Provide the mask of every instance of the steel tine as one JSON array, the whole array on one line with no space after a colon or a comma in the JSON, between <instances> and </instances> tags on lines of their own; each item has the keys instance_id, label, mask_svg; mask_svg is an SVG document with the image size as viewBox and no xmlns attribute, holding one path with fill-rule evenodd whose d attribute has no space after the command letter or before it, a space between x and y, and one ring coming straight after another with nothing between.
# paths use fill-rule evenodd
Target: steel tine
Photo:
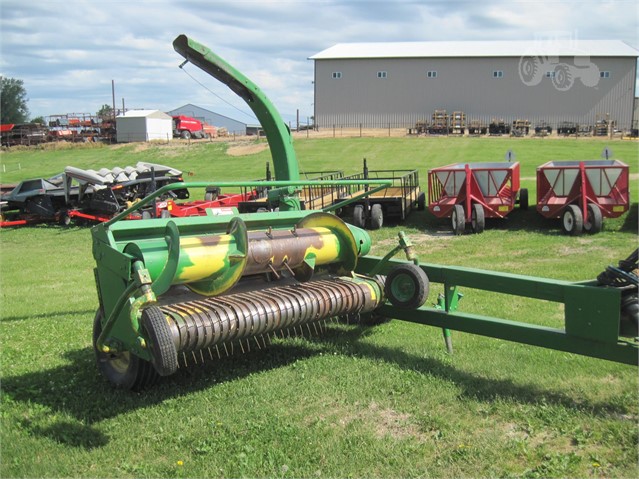
<instances>
[{"instance_id":1,"label":"steel tine","mask_svg":"<svg viewBox=\"0 0 639 479\"><path fill-rule=\"evenodd\" d=\"M221 359L220 351L219 350L218 345L215 345L215 347L218 357L218 359Z\"/></svg>"}]
</instances>

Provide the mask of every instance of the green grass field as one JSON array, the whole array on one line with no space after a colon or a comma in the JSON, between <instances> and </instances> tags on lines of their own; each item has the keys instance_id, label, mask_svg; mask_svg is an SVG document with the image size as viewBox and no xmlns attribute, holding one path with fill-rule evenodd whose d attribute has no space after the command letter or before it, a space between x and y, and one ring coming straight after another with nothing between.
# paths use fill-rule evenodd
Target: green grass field
<instances>
[{"instance_id":1,"label":"green grass field","mask_svg":"<svg viewBox=\"0 0 639 479\"><path fill-rule=\"evenodd\" d=\"M113 390L97 372L91 345L92 320L98 304L93 277L90 232L88 228L45 226L0 230L1 352L1 477L638 477L638 368L453 331L454 355L446 354L440 330L394 320L374 328L330 323L323 336L276 341L269 349L207 363L169 377L153 389L139 394ZM360 171L362 158L367 158L371 169L419 168L424 188L428 168L458 161L501 161L511 148L522 165L523 184L535 199L535 167L551 159L597 159L607 143L616 157L631 166L631 212L606 224L598 236L564 237L557 222L542 219L534 209L513 212L507 221L489 221L483 235L452 236L447 220L437 220L427 212L413 212L406 223L373 232L374 254L383 256L393 245L398 231L404 230L415 244L422 262L456 265L569 280L590 279L637 248L639 154L636 142L619 141L485 138L356 138L348 139L298 139L295 144L302 170ZM141 160L167 164L192 173L191 180L233 180L261 178L269 151L243 156L228 156L226 142L185 145L117 146L12 151L0 153L3 183L59 173L67 165L87 168L125 166ZM562 314L558 305L465 289L461 310L560 327ZM436 300L435 287L428 302Z\"/></svg>"}]
</instances>

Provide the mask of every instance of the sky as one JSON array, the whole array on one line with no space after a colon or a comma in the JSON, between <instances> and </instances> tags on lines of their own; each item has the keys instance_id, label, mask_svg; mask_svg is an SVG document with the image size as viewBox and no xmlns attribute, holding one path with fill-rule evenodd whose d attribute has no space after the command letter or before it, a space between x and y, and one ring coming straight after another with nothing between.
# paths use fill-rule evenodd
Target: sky
<instances>
[{"instance_id":1,"label":"sky","mask_svg":"<svg viewBox=\"0 0 639 479\"><path fill-rule=\"evenodd\" d=\"M559 38L578 40L619 39L639 49L639 3L634 0L602 1L536 1L514 0L499 1L321 0L304 1L244 0L225 1L165 0L0 0L0 76L23 80L31 117L73 113L95 114L104 104L112 105L112 80L115 85L116 108L121 108L123 99L126 109L156 109L167 111L191 103L248 124L257 123L248 106L225 86L189 63L183 71L178 68L183 58L172 49L172 41L180 34L185 34L208 47L255 82L268 96L286 121L294 122L297 109L303 122L313 114L313 62L309 57L337 43L367 42L478 40L529 40Z\"/></svg>"}]
</instances>

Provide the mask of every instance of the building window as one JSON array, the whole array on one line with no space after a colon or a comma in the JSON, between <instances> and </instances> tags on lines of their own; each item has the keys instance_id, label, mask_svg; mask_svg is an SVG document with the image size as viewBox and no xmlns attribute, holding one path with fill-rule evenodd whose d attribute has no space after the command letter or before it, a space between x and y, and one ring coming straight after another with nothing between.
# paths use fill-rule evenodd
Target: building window
<instances>
[{"instance_id":1,"label":"building window","mask_svg":"<svg viewBox=\"0 0 639 479\"><path fill-rule=\"evenodd\" d=\"M600 78L610 78L610 71L600 71Z\"/></svg>"},{"instance_id":2,"label":"building window","mask_svg":"<svg viewBox=\"0 0 639 479\"><path fill-rule=\"evenodd\" d=\"M499 70L495 70L497 71L493 71L493 78L503 78L503 71Z\"/></svg>"},{"instance_id":3,"label":"building window","mask_svg":"<svg viewBox=\"0 0 639 479\"><path fill-rule=\"evenodd\" d=\"M383 79L387 78L387 72L385 71L378 71L377 74L377 78L381 78Z\"/></svg>"},{"instance_id":4,"label":"building window","mask_svg":"<svg viewBox=\"0 0 639 479\"><path fill-rule=\"evenodd\" d=\"M547 71L545 75L548 78L555 78L556 74L556 72L554 71Z\"/></svg>"},{"instance_id":5,"label":"building window","mask_svg":"<svg viewBox=\"0 0 639 479\"><path fill-rule=\"evenodd\" d=\"M334 79L338 79L342 78L342 72L332 72L332 78Z\"/></svg>"},{"instance_id":6,"label":"building window","mask_svg":"<svg viewBox=\"0 0 639 479\"><path fill-rule=\"evenodd\" d=\"M427 74L427 78L437 78L437 71L428 71Z\"/></svg>"}]
</instances>

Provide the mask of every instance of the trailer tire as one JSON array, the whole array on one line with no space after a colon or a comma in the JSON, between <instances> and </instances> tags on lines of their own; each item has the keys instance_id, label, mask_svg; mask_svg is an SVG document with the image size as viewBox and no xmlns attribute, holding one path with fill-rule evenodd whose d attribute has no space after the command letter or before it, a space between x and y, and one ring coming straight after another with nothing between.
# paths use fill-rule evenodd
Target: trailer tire
<instances>
[{"instance_id":1,"label":"trailer tire","mask_svg":"<svg viewBox=\"0 0 639 479\"><path fill-rule=\"evenodd\" d=\"M357 227L361 228L365 228L365 211L363 205L356 205L353 207L352 218L352 224Z\"/></svg>"},{"instance_id":2,"label":"trailer tire","mask_svg":"<svg viewBox=\"0 0 639 479\"><path fill-rule=\"evenodd\" d=\"M454 206L451 216L451 222L452 230L455 235L462 235L465 230L465 216L464 209L462 205L458 204Z\"/></svg>"},{"instance_id":3,"label":"trailer tire","mask_svg":"<svg viewBox=\"0 0 639 479\"><path fill-rule=\"evenodd\" d=\"M418 197L417 200L417 210L420 211L424 211L426 207L426 202L425 193L421 192Z\"/></svg>"},{"instance_id":4,"label":"trailer tire","mask_svg":"<svg viewBox=\"0 0 639 479\"><path fill-rule=\"evenodd\" d=\"M171 218L171 212L167 210L162 210L161 213L160 217L163 218Z\"/></svg>"},{"instance_id":5,"label":"trailer tire","mask_svg":"<svg viewBox=\"0 0 639 479\"><path fill-rule=\"evenodd\" d=\"M190 131L186 130L183 130L180 134L181 138L187 140L191 139L191 135Z\"/></svg>"},{"instance_id":6,"label":"trailer tire","mask_svg":"<svg viewBox=\"0 0 639 479\"><path fill-rule=\"evenodd\" d=\"M93 346L96 357L97 366L100 373L104 377L116 388L138 391L146 389L152 386L159 380L159 376L151 363L142 359L127 351L116 353L105 353L97 349L97 341L102 331L102 322L103 314L100 308L98 309L94 318L93 331Z\"/></svg>"},{"instance_id":7,"label":"trailer tire","mask_svg":"<svg viewBox=\"0 0 639 479\"><path fill-rule=\"evenodd\" d=\"M583 225L584 231L593 234L599 233L602 229L603 225L603 220L601 210L597 205L593 203L589 203L587 207L588 217L588 221L584 221Z\"/></svg>"},{"instance_id":8,"label":"trailer tire","mask_svg":"<svg viewBox=\"0 0 639 479\"><path fill-rule=\"evenodd\" d=\"M528 210L529 204L529 198L528 189L522 187L519 191L519 208L522 210Z\"/></svg>"},{"instance_id":9,"label":"trailer tire","mask_svg":"<svg viewBox=\"0 0 639 479\"><path fill-rule=\"evenodd\" d=\"M576 236L580 235L583 231L583 216L581 211L578 206L572 204L567 206L564 210L562 214L562 227L564 232L569 235Z\"/></svg>"},{"instance_id":10,"label":"trailer tire","mask_svg":"<svg viewBox=\"0 0 639 479\"><path fill-rule=\"evenodd\" d=\"M429 289L429 281L425 272L417 265L410 263L400 264L390 271L387 276L384 288L385 293L390 302L395 306L405 309L414 309L423 305L428 297Z\"/></svg>"},{"instance_id":11,"label":"trailer tire","mask_svg":"<svg viewBox=\"0 0 639 479\"><path fill-rule=\"evenodd\" d=\"M141 216L142 219L151 219L152 217L151 212L146 210L144 211L142 211Z\"/></svg>"},{"instance_id":12,"label":"trailer tire","mask_svg":"<svg viewBox=\"0 0 639 479\"><path fill-rule=\"evenodd\" d=\"M381 228L383 224L383 210L381 204L373 204L371 208L370 227L371 230L376 230Z\"/></svg>"},{"instance_id":13,"label":"trailer tire","mask_svg":"<svg viewBox=\"0 0 639 479\"><path fill-rule=\"evenodd\" d=\"M473 233L479 234L483 232L485 228L485 215L484 210L482 205L478 203L474 203L472 206L471 219L471 225Z\"/></svg>"}]
</instances>

